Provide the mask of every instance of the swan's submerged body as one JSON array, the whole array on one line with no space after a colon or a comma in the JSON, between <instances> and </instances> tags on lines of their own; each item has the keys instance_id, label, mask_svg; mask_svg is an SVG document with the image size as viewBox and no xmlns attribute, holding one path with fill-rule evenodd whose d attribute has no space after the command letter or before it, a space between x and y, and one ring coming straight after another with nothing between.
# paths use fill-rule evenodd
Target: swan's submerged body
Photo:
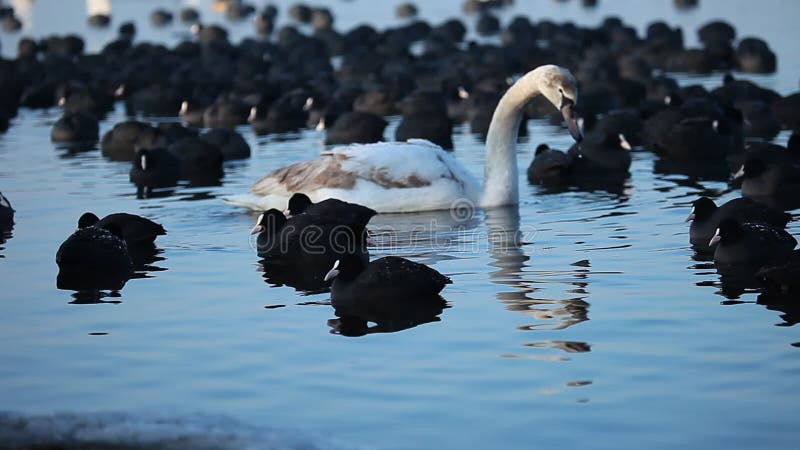
<instances>
[{"instance_id":1,"label":"swan's submerged body","mask_svg":"<svg viewBox=\"0 0 800 450\"><path fill-rule=\"evenodd\" d=\"M331 197L369 207L381 213L394 213L439 210L466 206L494 207L518 203L518 176L516 147L519 125L526 104L534 97L541 94L562 110L569 129L576 139L580 138L573 111L577 95L574 78L566 69L549 65L539 67L523 76L506 92L495 110L486 143L487 150L484 186L452 155L436 145L424 140L346 146L324 152L319 158L300 162L274 170L253 185L250 193L226 198L229 203L258 210L283 207L294 192L305 192L314 203Z\"/></svg>"}]
</instances>

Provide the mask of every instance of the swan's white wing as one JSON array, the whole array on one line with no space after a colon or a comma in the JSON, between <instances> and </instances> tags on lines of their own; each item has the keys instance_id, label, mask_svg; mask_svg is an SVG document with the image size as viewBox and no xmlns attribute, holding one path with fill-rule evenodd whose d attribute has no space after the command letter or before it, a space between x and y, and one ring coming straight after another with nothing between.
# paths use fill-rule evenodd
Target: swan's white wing
<instances>
[{"instance_id":1,"label":"swan's white wing","mask_svg":"<svg viewBox=\"0 0 800 450\"><path fill-rule=\"evenodd\" d=\"M305 192L314 202L333 197L362 204L382 212L402 212L448 208L453 201L462 198L476 200L479 189L475 180L452 155L428 141L415 139L405 142L381 143L340 147L324 153L317 159L299 162L272 171L252 186L248 203L244 197L227 199L233 203L250 207L276 204L279 208L294 192Z\"/></svg>"}]
</instances>

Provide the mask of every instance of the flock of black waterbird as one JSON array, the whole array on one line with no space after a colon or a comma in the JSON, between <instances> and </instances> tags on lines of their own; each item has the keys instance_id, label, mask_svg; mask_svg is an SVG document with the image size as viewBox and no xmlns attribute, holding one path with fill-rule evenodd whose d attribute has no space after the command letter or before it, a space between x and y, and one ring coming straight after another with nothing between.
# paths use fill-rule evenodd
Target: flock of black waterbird
<instances>
[{"instance_id":1,"label":"flock of black waterbird","mask_svg":"<svg viewBox=\"0 0 800 450\"><path fill-rule=\"evenodd\" d=\"M608 17L594 28L515 16L503 27L495 14L513 1L465 1L463 14L472 15L478 39L469 39L465 20L455 18L436 25L417 18L417 7L405 3L395 10L403 25L380 30L366 24L338 32L331 10L298 3L287 10L289 24L275 29L280 12L273 4L257 10L245 1L214 1L229 20L253 19L255 35L234 44L223 26L202 22L199 12L190 8L180 11L178 20L191 25L191 35L172 47L137 40L133 22L121 23L118 36L96 53L86 53L84 40L76 35L19 40L16 59L0 59L0 127L7 130L19 108L62 108L63 116L52 125L51 141L79 152L98 148L110 161L131 161L130 178L142 198L179 184L217 185L224 176L223 161L250 157L250 146L234 128L249 124L255 134L286 134L309 128L325 130L325 144L369 143L383 140L387 116L401 115L394 139L425 139L451 151L453 126L465 123L477 137L485 140L495 107L516 76L547 63L570 69L579 85L580 95L576 105L585 138L564 152L540 144L528 169L529 182L555 189L581 188L619 190L629 176L632 148L657 153L656 171L709 180L729 180L732 187L741 187L742 197L719 206L705 196L692 203L690 239L699 252L711 253L720 272L731 269L760 279L767 290L790 295L800 287L800 259L794 238L784 230L800 197L800 93L784 96L730 73L773 73L777 67L776 54L758 37L740 37L732 25L719 19L697 29L701 47L685 48L683 30L658 21L650 24L643 35L617 17ZM286 211L264 211L254 229L267 278L310 292L329 291L344 309L357 300L380 298L395 315L411 309L396 300L425 299L407 320L435 317L445 304L438 294L451 280L432 269L402 258L386 257L369 262L367 225L375 210L334 199L313 203L301 194L292 197ZM154 238L166 232L160 225L131 214L113 214L101 219L89 213L79 219L79 229L58 249L59 285L69 289L120 289L138 266L154 259ZM527 134L527 119L545 119L560 125L563 116L539 98L528 105L518 131ZM698 85L680 86L669 72L719 73L720 85L710 90ZM121 101L130 118L99 136L99 123ZM13 210L7 198L0 196L0 226L8 231L13 225ZM151 16L151 23L167 27L174 19L171 11L157 9ZM1 13L5 30L14 30L14 13L7 8ZM770 143L783 130L795 130L786 146ZM90 26L109 26L113 18L100 15L89 19ZM691 7L694 2L675 2L679 7Z\"/></svg>"}]
</instances>

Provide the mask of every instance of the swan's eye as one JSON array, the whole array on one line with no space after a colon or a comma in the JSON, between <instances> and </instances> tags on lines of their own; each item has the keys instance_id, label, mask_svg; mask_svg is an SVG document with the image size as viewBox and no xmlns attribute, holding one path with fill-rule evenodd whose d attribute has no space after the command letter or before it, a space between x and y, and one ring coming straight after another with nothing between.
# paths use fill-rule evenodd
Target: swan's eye
<instances>
[{"instance_id":1,"label":"swan's eye","mask_svg":"<svg viewBox=\"0 0 800 450\"><path fill-rule=\"evenodd\" d=\"M564 94L564 92L563 88L560 88L558 89L560 93L563 97Z\"/></svg>"}]
</instances>

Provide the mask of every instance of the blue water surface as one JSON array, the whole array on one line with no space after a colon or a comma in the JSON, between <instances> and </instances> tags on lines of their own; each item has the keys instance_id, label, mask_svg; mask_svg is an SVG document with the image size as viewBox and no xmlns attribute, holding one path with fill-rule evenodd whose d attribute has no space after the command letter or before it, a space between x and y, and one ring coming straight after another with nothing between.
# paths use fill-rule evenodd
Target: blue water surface
<instances>
[{"instance_id":1,"label":"blue water surface","mask_svg":"<svg viewBox=\"0 0 800 450\"><path fill-rule=\"evenodd\" d=\"M139 199L128 179L129 164L105 160L97 150L74 154L49 142L49 129L61 112L22 109L0 141L0 189L17 209L13 236L0 246L0 409L27 414L121 412L138 415L214 413L247 424L308 436L322 449L337 443L366 448L790 448L797 444L800 403L796 387L800 369L799 304L778 309L757 303L759 291L723 286L711 263L694 257L684 220L695 197L708 194L722 201L739 196L724 183L689 180L686 176L654 173L656 157L648 151L635 152L631 178L618 190L547 192L520 176L520 208L479 211L469 219L444 214L377 215L372 258L395 253L430 265L454 280L442 293L449 306L432 321L407 328L371 322L358 329L343 327L326 294L308 295L266 282L248 234L257 214L222 203L221 196L245 192L253 181L273 168L320 154L324 134L310 129L290 136L255 137L247 126L240 129L253 149L252 159L226 163L222 187L180 187L166 197ZM764 36L779 56L779 73L751 78L786 95L797 90L800 2L701 0L699 8L680 12L671 1L601 0L597 9L585 10L579 2L519 1L500 16L505 22L518 13L593 26L614 13L639 28L658 18L683 27L688 44L696 45L695 28L713 18L726 18L744 35ZM158 238L158 259L118 291L87 299L56 288L55 250L74 229L79 214L90 210L100 215L122 211L142 214L164 225L169 234ZM156 5L176 9L185 2L113 1L113 25L107 30L88 30L83 2L39 1L29 3L26 27L19 35L0 34L3 56L13 55L16 38L74 31L86 35L91 52L100 49L125 17L137 21L140 39L174 43L188 30L180 24L155 30L146 19ZM327 1L341 30L365 21L382 27L401 23L392 17L396 2ZM564 130L541 121L529 122L530 137L519 145L520 167L526 168L539 142L565 150L572 140ZM454 133L455 154L476 174L483 174L483 144L460 125ZM435 23L461 13L459 0L420 3L421 14ZM101 134L126 117L120 106L101 123ZM225 22L207 1L195 1L208 21ZM720 84L721 73L706 77L680 77L683 83ZM252 22L229 23L235 40L252 31ZM384 136L392 138L398 119L393 118ZM282 11L294 2L278 1ZM788 230L798 235L797 221Z\"/></svg>"}]
</instances>

